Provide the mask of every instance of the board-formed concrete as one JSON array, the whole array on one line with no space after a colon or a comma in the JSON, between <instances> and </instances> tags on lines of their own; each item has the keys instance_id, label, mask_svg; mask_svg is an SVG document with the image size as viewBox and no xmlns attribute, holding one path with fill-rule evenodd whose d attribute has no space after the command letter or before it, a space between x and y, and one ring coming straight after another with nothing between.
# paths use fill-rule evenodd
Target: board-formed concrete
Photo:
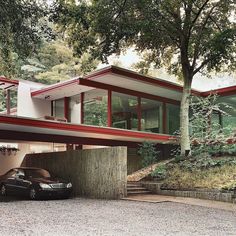
<instances>
[{"instance_id":1,"label":"board-formed concrete","mask_svg":"<svg viewBox=\"0 0 236 236\"><path fill-rule=\"evenodd\" d=\"M23 165L27 166L38 167L46 169L58 176L72 182L74 195L79 196L84 196L92 198L105 199L119 199L126 196L127 172L127 147L113 147L111 148L105 148L85 150L74 150L63 152L31 154L26 155Z\"/></svg>"}]
</instances>

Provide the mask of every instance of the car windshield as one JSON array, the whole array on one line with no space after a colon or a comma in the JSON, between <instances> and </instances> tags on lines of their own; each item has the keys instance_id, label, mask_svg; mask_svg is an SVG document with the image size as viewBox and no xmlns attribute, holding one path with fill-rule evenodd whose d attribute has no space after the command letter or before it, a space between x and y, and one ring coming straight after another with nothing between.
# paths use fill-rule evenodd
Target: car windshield
<instances>
[{"instance_id":1,"label":"car windshield","mask_svg":"<svg viewBox=\"0 0 236 236\"><path fill-rule=\"evenodd\" d=\"M51 177L48 171L47 171L43 169L28 169L30 170L25 170L25 174L27 177L36 178L49 178Z\"/></svg>"}]
</instances>

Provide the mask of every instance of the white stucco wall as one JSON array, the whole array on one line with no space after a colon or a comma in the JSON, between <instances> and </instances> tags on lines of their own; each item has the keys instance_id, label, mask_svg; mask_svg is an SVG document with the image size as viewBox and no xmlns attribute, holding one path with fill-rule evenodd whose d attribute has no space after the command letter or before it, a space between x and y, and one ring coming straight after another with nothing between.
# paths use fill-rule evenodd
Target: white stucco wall
<instances>
[{"instance_id":1,"label":"white stucco wall","mask_svg":"<svg viewBox=\"0 0 236 236\"><path fill-rule=\"evenodd\" d=\"M15 154L17 155L8 155L7 152L4 156L1 152L0 155L0 175L2 175L6 173L6 172L12 168L19 167L21 164L23 160L25 155L28 153L29 153L29 144L21 143L23 144L18 144L19 151Z\"/></svg>"},{"instance_id":2,"label":"white stucco wall","mask_svg":"<svg viewBox=\"0 0 236 236\"><path fill-rule=\"evenodd\" d=\"M81 103L73 103L72 101L71 108L71 123L80 124L81 124L81 115L80 117L81 111Z\"/></svg>"},{"instance_id":3,"label":"white stucco wall","mask_svg":"<svg viewBox=\"0 0 236 236\"><path fill-rule=\"evenodd\" d=\"M42 118L46 115L51 115L51 103L49 100L45 100L37 99L31 97L31 90L40 86L34 83L30 83L25 81L20 81L19 84L18 89L17 108L17 115L20 116L35 118Z\"/></svg>"}]
</instances>

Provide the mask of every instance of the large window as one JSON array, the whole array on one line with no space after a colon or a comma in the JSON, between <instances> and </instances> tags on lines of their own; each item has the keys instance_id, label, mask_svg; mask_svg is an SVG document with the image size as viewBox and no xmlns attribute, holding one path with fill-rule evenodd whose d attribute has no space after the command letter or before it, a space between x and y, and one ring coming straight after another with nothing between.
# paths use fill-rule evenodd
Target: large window
<instances>
[{"instance_id":1,"label":"large window","mask_svg":"<svg viewBox=\"0 0 236 236\"><path fill-rule=\"evenodd\" d=\"M167 104L166 110L167 110L167 128L167 133L170 134L175 134L180 128L180 107L176 105L171 104Z\"/></svg>"},{"instance_id":2,"label":"large window","mask_svg":"<svg viewBox=\"0 0 236 236\"><path fill-rule=\"evenodd\" d=\"M227 127L234 130L235 132L236 128L236 95L230 95L232 96L227 96L219 98L219 102L224 103L230 106L228 109L224 106L220 108L225 111L225 112L230 115L227 116L223 114L222 115L222 124L223 128L227 128Z\"/></svg>"},{"instance_id":3,"label":"large window","mask_svg":"<svg viewBox=\"0 0 236 236\"><path fill-rule=\"evenodd\" d=\"M138 130L138 117L137 113L138 101L137 97L124 94L115 92L112 92L112 127L124 129L134 130Z\"/></svg>"},{"instance_id":4,"label":"large window","mask_svg":"<svg viewBox=\"0 0 236 236\"><path fill-rule=\"evenodd\" d=\"M108 91L99 89L95 89L84 93L84 124L90 125L101 126L107 126L107 110L108 104L107 106L108 95L107 97Z\"/></svg>"},{"instance_id":5,"label":"large window","mask_svg":"<svg viewBox=\"0 0 236 236\"><path fill-rule=\"evenodd\" d=\"M141 98L141 130L143 131L157 133L161 133L163 132L162 123L162 104L158 102L153 100Z\"/></svg>"},{"instance_id":6,"label":"large window","mask_svg":"<svg viewBox=\"0 0 236 236\"><path fill-rule=\"evenodd\" d=\"M65 117L64 110L64 98L56 100L53 103L53 116L57 117L58 118L65 118L64 115Z\"/></svg>"}]
</instances>

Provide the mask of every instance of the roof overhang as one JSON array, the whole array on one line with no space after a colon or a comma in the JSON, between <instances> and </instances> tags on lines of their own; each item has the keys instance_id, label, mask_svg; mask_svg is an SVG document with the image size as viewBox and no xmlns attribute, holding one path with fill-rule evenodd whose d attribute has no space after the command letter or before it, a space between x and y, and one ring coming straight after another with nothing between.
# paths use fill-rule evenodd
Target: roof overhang
<instances>
[{"instance_id":1,"label":"roof overhang","mask_svg":"<svg viewBox=\"0 0 236 236\"><path fill-rule=\"evenodd\" d=\"M213 90L201 93L202 96L206 97L210 95L211 94L217 94L221 96L225 96L236 95L236 85L232 86L231 86L223 88Z\"/></svg>"},{"instance_id":2,"label":"roof overhang","mask_svg":"<svg viewBox=\"0 0 236 236\"><path fill-rule=\"evenodd\" d=\"M41 120L18 117L0 116L0 140L7 140L11 139L18 140L27 139L27 137L29 141L37 141L67 143L81 143L86 144L86 140L93 140L94 145L96 143L99 145L103 139L103 146L106 142L109 147L109 143L112 143L112 145L129 142L140 143L144 141L149 141L157 143L168 144L177 144L176 137L169 135L157 134L111 128L99 127L56 122L52 121Z\"/></svg>"},{"instance_id":3,"label":"roof overhang","mask_svg":"<svg viewBox=\"0 0 236 236\"><path fill-rule=\"evenodd\" d=\"M43 99L48 100L55 100L66 97L69 97L94 89L93 87L83 86L85 85L79 85L79 78L78 78L67 81L66 81L49 86L46 87L39 90L33 91L31 92L31 96L35 98Z\"/></svg>"},{"instance_id":4,"label":"roof overhang","mask_svg":"<svg viewBox=\"0 0 236 236\"><path fill-rule=\"evenodd\" d=\"M6 77L5 77L0 76L0 89L6 89L4 90L8 89L12 89L18 86L19 82L20 81L14 80L7 79Z\"/></svg>"},{"instance_id":5,"label":"roof overhang","mask_svg":"<svg viewBox=\"0 0 236 236\"><path fill-rule=\"evenodd\" d=\"M72 80L59 83L54 85L48 86L40 90L32 91L31 96L35 98L54 100L63 97L67 97L96 88L96 82L101 84L106 85L103 89L113 89L114 87L118 88L120 92L125 92L127 89L134 92L138 92L145 93L150 95L157 96L173 100L174 101L181 101L182 90L183 90L182 86L164 80L158 79L154 79L153 77L145 76L135 73L135 72L112 66L99 70L83 78L77 78ZM199 95L200 92L193 90L192 92ZM93 81L93 84L87 82L85 87L85 81ZM99 84L98 84L98 88L100 88Z\"/></svg>"},{"instance_id":6,"label":"roof overhang","mask_svg":"<svg viewBox=\"0 0 236 236\"><path fill-rule=\"evenodd\" d=\"M32 91L31 96L35 98L46 99L53 100L65 97L69 97L80 93L88 91L95 88L108 89L115 91L132 94L139 93L147 94L153 96L170 100L170 102L180 102L182 95L183 88L181 85L157 78L142 75L132 71L114 66L110 66L105 68L98 70L82 78L78 78L52 85L46 87L40 90ZM236 94L236 86L229 87L205 92L201 92L193 89L191 90L192 94L199 96L207 96L213 93L216 93L222 96Z\"/></svg>"}]
</instances>

